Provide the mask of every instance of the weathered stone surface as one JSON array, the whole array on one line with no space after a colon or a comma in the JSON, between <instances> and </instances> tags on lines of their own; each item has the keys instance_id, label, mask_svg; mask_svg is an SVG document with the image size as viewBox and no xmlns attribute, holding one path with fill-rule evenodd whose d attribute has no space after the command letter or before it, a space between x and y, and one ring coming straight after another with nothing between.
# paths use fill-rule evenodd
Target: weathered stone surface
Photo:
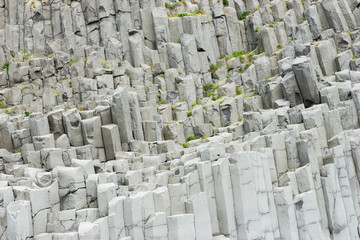
<instances>
[{"instance_id":1,"label":"weathered stone surface","mask_svg":"<svg viewBox=\"0 0 360 240\"><path fill-rule=\"evenodd\" d=\"M33 236L33 228L31 218L32 218L31 214L31 210L30 201L20 200L18 201L9 203L9 204L6 208L6 217L7 231L6 229L8 239L24 239L29 238Z\"/></svg>"},{"instance_id":2,"label":"weathered stone surface","mask_svg":"<svg viewBox=\"0 0 360 240\"><path fill-rule=\"evenodd\" d=\"M253 180L253 173L250 165L249 158L245 157L243 160L240 154L235 153L231 155L231 161L234 161L234 164L230 164L230 170L233 192L236 222L237 226L237 234L239 238L257 238L262 235L261 230L258 226L259 226L260 222L260 217L258 207L256 203L256 193L255 186Z\"/></svg>"},{"instance_id":3,"label":"weathered stone surface","mask_svg":"<svg viewBox=\"0 0 360 240\"><path fill-rule=\"evenodd\" d=\"M324 75L330 75L334 73L335 73L336 68L335 61L334 62L336 55L336 48L335 43L333 39L329 39L331 40L322 41L316 48L316 50L321 68Z\"/></svg>"},{"instance_id":4,"label":"weathered stone surface","mask_svg":"<svg viewBox=\"0 0 360 240\"><path fill-rule=\"evenodd\" d=\"M168 239L168 231L166 214L162 212L158 213L154 213L148 220L144 226L144 231L145 239L164 239L162 240Z\"/></svg>"},{"instance_id":5,"label":"weathered stone surface","mask_svg":"<svg viewBox=\"0 0 360 240\"><path fill-rule=\"evenodd\" d=\"M321 3L323 9L325 14L326 14L326 18L329 23L330 26L337 32L344 31L348 29L348 26L343 14L342 13L340 7L337 3L336 1L332 0L328 1L325 1Z\"/></svg>"},{"instance_id":6,"label":"weathered stone surface","mask_svg":"<svg viewBox=\"0 0 360 240\"><path fill-rule=\"evenodd\" d=\"M304 57L300 57L295 60L292 65L292 68L294 72L296 79L298 85L303 99L304 101L305 106L310 106L313 104L320 103L320 98L317 85L317 79L314 67L313 66L312 61L308 58Z\"/></svg>"},{"instance_id":7,"label":"weathered stone surface","mask_svg":"<svg viewBox=\"0 0 360 240\"><path fill-rule=\"evenodd\" d=\"M70 141L71 146L82 146L84 143L82 132L81 117L77 109L72 109L67 112L63 112L63 121L65 132L68 136Z\"/></svg>"},{"instance_id":8,"label":"weathered stone surface","mask_svg":"<svg viewBox=\"0 0 360 240\"><path fill-rule=\"evenodd\" d=\"M177 215L171 216L167 218L169 232L168 239L174 240L191 239L196 239L196 235L194 225L194 215L192 214L181 214Z\"/></svg>"},{"instance_id":9,"label":"weathered stone surface","mask_svg":"<svg viewBox=\"0 0 360 240\"><path fill-rule=\"evenodd\" d=\"M82 133L84 141L84 144L90 144L94 146L95 147L104 147L101 129L101 120L99 116L95 117L81 120L82 128Z\"/></svg>"},{"instance_id":10,"label":"weathered stone surface","mask_svg":"<svg viewBox=\"0 0 360 240\"><path fill-rule=\"evenodd\" d=\"M281 235L282 238L291 239L299 239L298 232L298 230L295 224L296 222L295 206L292 199L292 192L290 187L285 187L283 188L279 188L275 189L274 193L274 197L278 211L278 215L280 231Z\"/></svg>"},{"instance_id":11,"label":"weathered stone surface","mask_svg":"<svg viewBox=\"0 0 360 240\"><path fill-rule=\"evenodd\" d=\"M196 43L195 39L193 35L186 34L182 34L181 37L181 43L184 61L185 69L187 74L192 73L199 73L200 71L200 63L198 55Z\"/></svg>"},{"instance_id":12,"label":"weathered stone surface","mask_svg":"<svg viewBox=\"0 0 360 240\"><path fill-rule=\"evenodd\" d=\"M45 135L50 133L49 124L47 117L40 113L36 113L38 114L31 114L29 117L29 125L31 132L32 136L38 136Z\"/></svg>"},{"instance_id":13,"label":"weathered stone surface","mask_svg":"<svg viewBox=\"0 0 360 240\"><path fill-rule=\"evenodd\" d=\"M120 150L121 152L121 144L118 126L115 124L108 124L110 125L105 125L101 126L102 138L104 142L106 157L107 160L110 160L115 159L116 155Z\"/></svg>"},{"instance_id":14,"label":"weathered stone surface","mask_svg":"<svg viewBox=\"0 0 360 240\"><path fill-rule=\"evenodd\" d=\"M113 99L112 114L113 118L119 127L121 142L124 145L129 143L133 138L131 122L130 117L130 109L128 96L126 90L126 88L122 87L120 88L119 88L114 92ZM124 150L128 149L126 147Z\"/></svg>"},{"instance_id":15,"label":"weathered stone surface","mask_svg":"<svg viewBox=\"0 0 360 240\"><path fill-rule=\"evenodd\" d=\"M97 190L98 201L99 211L99 216L102 217L107 216L108 214L108 207L109 201L116 197L116 187L114 183L106 183L102 184L99 184Z\"/></svg>"},{"instance_id":16,"label":"weathered stone surface","mask_svg":"<svg viewBox=\"0 0 360 240\"><path fill-rule=\"evenodd\" d=\"M235 222L234 209L232 188L229 169L229 163L227 159L220 159L212 165L213 174L214 178L215 196L218 215L220 231L220 233L229 235L236 238L237 234Z\"/></svg>"}]
</instances>

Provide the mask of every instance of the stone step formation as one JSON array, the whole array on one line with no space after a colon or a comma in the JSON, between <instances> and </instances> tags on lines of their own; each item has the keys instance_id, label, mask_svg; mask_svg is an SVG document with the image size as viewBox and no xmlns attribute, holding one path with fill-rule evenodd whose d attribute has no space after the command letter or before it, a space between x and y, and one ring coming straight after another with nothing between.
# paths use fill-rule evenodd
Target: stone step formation
<instances>
[{"instance_id":1,"label":"stone step formation","mask_svg":"<svg viewBox=\"0 0 360 240\"><path fill-rule=\"evenodd\" d=\"M130 0L0 0L0 145L0 240L19 240L162 239L183 240L266 239L313 240L332 239L336 240L359 239L358 228L360 217L360 0L352 0Z\"/></svg>"}]
</instances>

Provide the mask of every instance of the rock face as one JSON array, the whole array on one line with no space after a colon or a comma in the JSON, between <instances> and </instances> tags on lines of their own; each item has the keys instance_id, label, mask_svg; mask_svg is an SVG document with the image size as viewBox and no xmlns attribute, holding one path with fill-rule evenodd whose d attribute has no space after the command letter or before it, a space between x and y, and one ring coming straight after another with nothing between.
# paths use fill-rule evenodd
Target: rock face
<instances>
[{"instance_id":1,"label":"rock face","mask_svg":"<svg viewBox=\"0 0 360 240\"><path fill-rule=\"evenodd\" d=\"M147 239L201 240L216 239L335 239L359 239L360 197L360 0L261 0L84 0L80 1L62 0L0 0L0 240L95 239Z\"/></svg>"}]
</instances>

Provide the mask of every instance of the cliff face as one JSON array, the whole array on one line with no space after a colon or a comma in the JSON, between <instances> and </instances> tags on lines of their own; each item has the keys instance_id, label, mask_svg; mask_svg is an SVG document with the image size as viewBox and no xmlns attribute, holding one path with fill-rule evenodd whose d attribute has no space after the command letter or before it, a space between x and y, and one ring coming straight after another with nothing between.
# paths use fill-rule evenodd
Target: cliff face
<instances>
[{"instance_id":1,"label":"cliff face","mask_svg":"<svg viewBox=\"0 0 360 240\"><path fill-rule=\"evenodd\" d=\"M213 239L359 239L358 228L360 217L360 84L360 0L286 0L184 0L180 1L148 0L0 0L0 113L0 239L73 239L150 239Z\"/></svg>"}]
</instances>

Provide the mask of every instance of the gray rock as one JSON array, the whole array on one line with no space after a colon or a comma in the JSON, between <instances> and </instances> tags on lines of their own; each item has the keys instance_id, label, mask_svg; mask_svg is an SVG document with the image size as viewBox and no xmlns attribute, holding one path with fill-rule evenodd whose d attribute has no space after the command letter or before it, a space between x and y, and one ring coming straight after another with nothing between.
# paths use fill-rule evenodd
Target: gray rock
<instances>
[{"instance_id":1,"label":"gray rock","mask_svg":"<svg viewBox=\"0 0 360 240\"><path fill-rule=\"evenodd\" d=\"M30 130L28 129L20 129L22 130L13 131L11 135L12 136L12 140L14 149L17 149L21 147L25 144L30 143L32 143L32 139L31 137Z\"/></svg>"},{"instance_id":2,"label":"gray rock","mask_svg":"<svg viewBox=\"0 0 360 240\"><path fill-rule=\"evenodd\" d=\"M327 0L329 1L325 1L321 2L321 7L322 5L325 15L326 13L326 18L329 23L334 30L335 32L339 32L344 31L348 29L348 26L344 16L339 6L335 0Z\"/></svg>"},{"instance_id":3,"label":"gray rock","mask_svg":"<svg viewBox=\"0 0 360 240\"><path fill-rule=\"evenodd\" d=\"M180 143L186 142L185 141L183 126L179 123L171 123L167 125L166 124L163 128L163 133L165 141L166 140L175 140L175 142Z\"/></svg>"},{"instance_id":4,"label":"gray rock","mask_svg":"<svg viewBox=\"0 0 360 240\"><path fill-rule=\"evenodd\" d=\"M190 109L192 105L196 103L196 94L195 89L196 91L195 83L194 79L192 75L188 75L184 78L180 77L177 79L179 82L178 84L179 96L180 101L186 101L188 105L188 106Z\"/></svg>"},{"instance_id":5,"label":"gray rock","mask_svg":"<svg viewBox=\"0 0 360 240\"><path fill-rule=\"evenodd\" d=\"M233 199L232 186L230 177L229 164L228 160L223 158L219 160L212 165L212 169L214 176L214 181L215 197L218 214L220 233L229 235L235 238L237 237L237 233L236 228Z\"/></svg>"},{"instance_id":6,"label":"gray rock","mask_svg":"<svg viewBox=\"0 0 360 240\"><path fill-rule=\"evenodd\" d=\"M334 62L336 55L336 48L335 43L333 39L329 39L331 40L322 41L316 48L316 50L321 68L322 71L324 75L329 75L333 74L336 70L335 61Z\"/></svg>"},{"instance_id":7,"label":"gray rock","mask_svg":"<svg viewBox=\"0 0 360 240\"><path fill-rule=\"evenodd\" d=\"M39 150L49 148L55 148L55 144L54 137L52 134L46 134L48 135L37 136L33 137L33 142L35 150Z\"/></svg>"},{"instance_id":8,"label":"gray rock","mask_svg":"<svg viewBox=\"0 0 360 240\"><path fill-rule=\"evenodd\" d=\"M100 147L104 147L102 135L101 130L101 120L99 116L95 117L81 120L82 129L82 133L84 141L84 144L90 144L97 148Z\"/></svg>"},{"instance_id":9,"label":"gray rock","mask_svg":"<svg viewBox=\"0 0 360 240\"><path fill-rule=\"evenodd\" d=\"M63 115L63 123L65 132L68 136L70 141L71 146L82 146L84 143L82 132L81 117L77 109L72 109L70 110L62 113Z\"/></svg>"},{"instance_id":10,"label":"gray rock","mask_svg":"<svg viewBox=\"0 0 360 240\"><path fill-rule=\"evenodd\" d=\"M312 5L304 11L304 15L309 25L310 30L314 39L319 39L322 31L322 27L320 18L319 14L315 5Z\"/></svg>"},{"instance_id":11,"label":"gray rock","mask_svg":"<svg viewBox=\"0 0 360 240\"><path fill-rule=\"evenodd\" d=\"M30 201L20 200L21 201L11 202L6 208L6 215L7 231L7 235L8 239L25 239L33 236L33 232L32 219Z\"/></svg>"},{"instance_id":12,"label":"gray rock","mask_svg":"<svg viewBox=\"0 0 360 240\"><path fill-rule=\"evenodd\" d=\"M5 114L1 114L0 117L0 137L1 135L0 142L0 147L12 152L14 149L14 147L11 138L11 133L12 133L14 129L12 124L11 124L9 120L10 118L9 116Z\"/></svg>"},{"instance_id":13,"label":"gray rock","mask_svg":"<svg viewBox=\"0 0 360 240\"><path fill-rule=\"evenodd\" d=\"M187 74L194 73L199 73L200 71L200 64L197 49L195 38L194 36L187 34L182 34L181 37L181 43L184 60L185 69Z\"/></svg>"},{"instance_id":14,"label":"gray rock","mask_svg":"<svg viewBox=\"0 0 360 240\"><path fill-rule=\"evenodd\" d=\"M126 146L124 149L124 145L127 145L133 138L132 127L130 117L130 110L129 99L127 94L126 87L120 87L115 90L113 97L112 114L112 118L114 121L119 127L120 136L122 145L123 145L123 149L126 150L127 148Z\"/></svg>"},{"instance_id":15,"label":"gray rock","mask_svg":"<svg viewBox=\"0 0 360 240\"><path fill-rule=\"evenodd\" d=\"M132 60L132 65L135 67L140 67L140 65L144 63L144 58L142 48L143 50L143 43L142 38L143 40L142 34L137 31L134 30L129 32L130 52Z\"/></svg>"},{"instance_id":16,"label":"gray rock","mask_svg":"<svg viewBox=\"0 0 360 240\"><path fill-rule=\"evenodd\" d=\"M162 139L162 133L161 129L159 125L156 121L143 121L144 136L145 140L150 142L155 141L161 141Z\"/></svg>"},{"instance_id":17,"label":"gray rock","mask_svg":"<svg viewBox=\"0 0 360 240\"><path fill-rule=\"evenodd\" d=\"M341 53L337 55L335 59L336 68L338 71L347 70L345 69L350 69L350 60L351 60L353 55L351 50L347 50L347 51Z\"/></svg>"},{"instance_id":18,"label":"gray rock","mask_svg":"<svg viewBox=\"0 0 360 240\"><path fill-rule=\"evenodd\" d=\"M347 1L343 1L345 2L340 2L338 3L341 10L349 28L353 30L354 29L356 28L357 24L354 16Z\"/></svg>"},{"instance_id":19,"label":"gray rock","mask_svg":"<svg viewBox=\"0 0 360 240\"><path fill-rule=\"evenodd\" d=\"M244 113L244 129L245 133L256 132L258 132L262 130L263 129L263 125L261 120L260 117L260 113L256 112L251 112L249 113Z\"/></svg>"},{"instance_id":20,"label":"gray rock","mask_svg":"<svg viewBox=\"0 0 360 240\"><path fill-rule=\"evenodd\" d=\"M58 166L63 168L64 164L62 156L62 151L61 149L53 148L45 148L47 149L42 149L40 152L41 158L41 162L43 166L44 166L46 170L51 170Z\"/></svg>"},{"instance_id":21,"label":"gray rock","mask_svg":"<svg viewBox=\"0 0 360 240\"><path fill-rule=\"evenodd\" d=\"M294 229L294 228L296 221L295 206L292 200L291 192L291 188L289 187L284 187L282 188L275 188L274 195L275 202L278 209L278 215L280 231L282 237L292 239L298 239L298 228Z\"/></svg>"},{"instance_id":22,"label":"gray rock","mask_svg":"<svg viewBox=\"0 0 360 240\"><path fill-rule=\"evenodd\" d=\"M268 57L263 56L258 58L254 61L254 62L256 69L257 80L260 81L262 81L271 76L270 62Z\"/></svg>"},{"instance_id":23,"label":"gray rock","mask_svg":"<svg viewBox=\"0 0 360 240\"><path fill-rule=\"evenodd\" d=\"M232 52L236 52L244 50L242 37L241 34L241 26L238 20L237 14L235 9L231 7L225 7L224 9L224 13L226 17L227 24L229 32L229 37L231 42Z\"/></svg>"},{"instance_id":24,"label":"gray rock","mask_svg":"<svg viewBox=\"0 0 360 240\"><path fill-rule=\"evenodd\" d=\"M230 39L229 36L226 25L226 21L225 17L222 12L223 12L221 9L221 15L214 14L215 16L218 15L217 16L214 20L215 31L217 38L219 49L220 56L221 55L225 55L223 56L230 55L231 55L232 52Z\"/></svg>"},{"instance_id":25,"label":"gray rock","mask_svg":"<svg viewBox=\"0 0 360 240\"><path fill-rule=\"evenodd\" d=\"M351 36L347 33L345 32L341 32L343 33L336 34L334 40L335 38L335 41L338 51L342 52L347 50L351 48L352 42Z\"/></svg>"},{"instance_id":26,"label":"gray rock","mask_svg":"<svg viewBox=\"0 0 360 240\"><path fill-rule=\"evenodd\" d=\"M299 57L293 62L292 67L298 85L303 99L306 107L310 106L315 103L319 103L320 102L320 98L317 86L317 80L314 67L313 68L312 62L309 58L305 57Z\"/></svg>"},{"instance_id":27,"label":"gray rock","mask_svg":"<svg viewBox=\"0 0 360 240\"><path fill-rule=\"evenodd\" d=\"M193 35L195 39L197 48L199 50L203 50L205 49L203 37L204 39L205 35L204 37L201 30L201 21L199 17L195 16L184 16L183 18L182 16L183 28L183 33L191 35Z\"/></svg>"},{"instance_id":28,"label":"gray rock","mask_svg":"<svg viewBox=\"0 0 360 240\"><path fill-rule=\"evenodd\" d=\"M294 201L296 213L296 217L298 225L299 231L299 235L300 239L310 237L321 238L325 238L324 234L322 231L320 223L320 216L317 205L316 196L315 192L313 191L309 191L295 196ZM315 230L311 232L303 231L301 230L306 227L309 223L315 226ZM309 198L310 198L314 200L315 201L307 201L304 199ZM306 209L314 209L311 211L306 211ZM311 222L305 220L307 219L311 219ZM311 207L307 204L314 205ZM307 215L310 218L306 218Z\"/></svg>"},{"instance_id":29,"label":"gray rock","mask_svg":"<svg viewBox=\"0 0 360 240\"><path fill-rule=\"evenodd\" d=\"M133 134L135 139L138 140L144 140L144 137L142 125L142 118L140 113L139 102L136 92L131 91L133 92L129 92L129 103L131 114L132 124Z\"/></svg>"},{"instance_id":30,"label":"gray rock","mask_svg":"<svg viewBox=\"0 0 360 240\"><path fill-rule=\"evenodd\" d=\"M310 30L309 25L307 21L302 22L304 23L299 24L296 28L296 30L295 37L297 41L303 44L307 44L312 42L313 39L312 34Z\"/></svg>"},{"instance_id":31,"label":"gray rock","mask_svg":"<svg viewBox=\"0 0 360 240\"><path fill-rule=\"evenodd\" d=\"M48 118L42 114L40 113L34 113L29 116L29 125L31 132L32 136L36 136L45 135L50 133Z\"/></svg>"},{"instance_id":32,"label":"gray rock","mask_svg":"<svg viewBox=\"0 0 360 240\"><path fill-rule=\"evenodd\" d=\"M329 217L330 229L341 229L340 231L336 231L333 236L335 238L350 238L350 234L346 219L344 204L342 198L341 194L340 187L335 169L334 164L328 164L321 169L322 175L322 183L324 187L324 193L327 209L329 213L330 211Z\"/></svg>"},{"instance_id":33,"label":"gray rock","mask_svg":"<svg viewBox=\"0 0 360 240\"><path fill-rule=\"evenodd\" d=\"M221 125L225 127L230 125L238 121L238 114L237 110L236 103L233 98L227 98L220 104L219 108L220 112Z\"/></svg>"},{"instance_id":34,"label":"gray rock","mask_svg":"<svg viewBox=\"0 0 360 240\"><path fill-rule=\"evenodd\" d=\"M178 214L180 215L176 215L167 217L168 227L168 231L172 233L170 234L169 235L169 239L173 240L190 239L196 239L195 229L194 226L194 214ZM183 230L186 229L185 233Z\"/></svg>"},{"instance_id":35,"label":"gray rock","mask_svg":"<svg viewBox=\"0 0 360 240\"><path fill-rule=\"evenodd\" d=\"M322 103L327 103L330 109L332 109L340 102L339 91L337 87L335 86L330 86L332 87L327 87L320 90L321 100Z\"/></svg>"},{"instance_id":36,"label":"gray rock","mask_svg":"<svg viewBox=\"0 0 360 240\"><path fill-rule=\"evenodd\" d=\"M303 99L294 74L293 72L290 72L283 77L281 81L281 85L283 94L287 100L288 99L290 102L290 106L294 107L295 106L299 104L303 103Z\"/></svg>"},{"instance_id":37,"label":"gray rock","mask_svg":"<svg viewBox=\"0 0 360 240\"><path fill-rule=\"evenodd\" d=\"M70 142L66 134L64 134L62 135L56 139L55 144L56 148L66 149L70 147Z\"/></svg>"},{"instance_id":38,"label":"gray rock","mask_svg":"<svg viewBox=\"0 0 360 240\"><path fill-rule=\"evenodd\" d=\"M177 43L167 43L166 47L167 47L168 58L169 62L169 66L172 68L176 68L183 72L184 71L185 73L185 67L183 58L181 45Z\"/></svg>"},{"instance_id":39,"label":"gray rock","mask_svg":"<svg viewBox=\"0 0 360 240\"><path fill-rule=\"evenodd\" d=\"M252 172L250 165L249 158L238 153L235 153L231 155L230 159L233 164L230 164L230 172L231 178L234 197L235 209L235 215L237 226L237 232L239 238L244 238L261 236L261 229L255 226L260 223L260 218L256 198L256 192L254 182L252 176L251 178ZM246 195L248 200L244 201L236 201L245 197ZM252 205L252 207L247 207L248 203ZM240 158L244 158L240 162Z\"/></svg>"}]
</instances>

